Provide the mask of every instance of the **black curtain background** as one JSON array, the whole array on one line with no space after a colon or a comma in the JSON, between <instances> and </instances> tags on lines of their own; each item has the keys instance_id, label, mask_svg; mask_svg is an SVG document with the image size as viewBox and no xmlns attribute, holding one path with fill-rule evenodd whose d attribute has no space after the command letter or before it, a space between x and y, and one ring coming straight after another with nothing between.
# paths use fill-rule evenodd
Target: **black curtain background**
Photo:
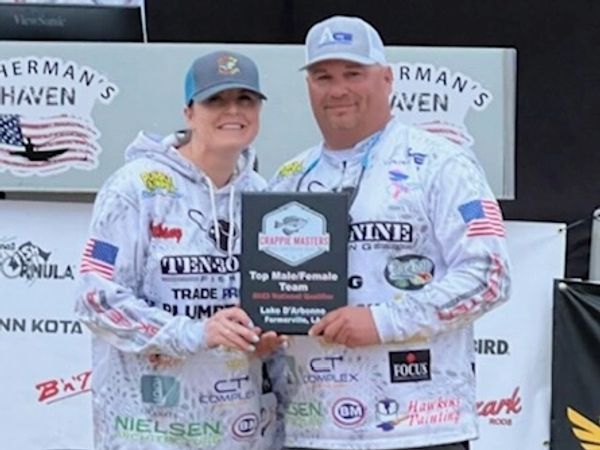
<instances>
[{"instance_id":1,"label":"black curtain background","mask_svg":"<svg viewBox=\"0 0 600 450\"><path fill-rule=\"evenodd\" d=\"M576 450L597 448L599 426L598 421L600 410L600 392L597 388L598 374L600 370L600 361L598 357L598 348L600 344L600 285L566 280L555 280L554 293L552 364L551 450ZM575 430L581 431L576 436Z\"/></svg>"},{"instance_id":2,"label":"black curtain background","mask_svg":"<svg viewBox=\"0 0 600 450\"><path fill-rule=\"evenodd\" d=\"M600 2L596 0L484 0L218 0L146 0L149 41L158 42L288 43L301 44L308 28L316 21L334 14L359 15L373 24L380 32L386 44L396 45L467 46L515 47L518 53L517 129L516 148L516 200L501 202L506 219L572 222L591 215L600 202L600 184L595 176L600 164L600 24ZM589 221L568 231L567 277L587 277L591 223Z\"/></svg>"}]
</instances>

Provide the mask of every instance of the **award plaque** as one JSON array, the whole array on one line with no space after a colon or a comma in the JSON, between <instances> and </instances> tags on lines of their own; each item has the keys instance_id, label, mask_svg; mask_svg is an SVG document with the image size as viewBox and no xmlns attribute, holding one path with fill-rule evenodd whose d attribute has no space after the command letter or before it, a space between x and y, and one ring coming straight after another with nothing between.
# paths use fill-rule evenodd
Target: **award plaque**
<instances>
[{"instance_id":1,"label":"award plaque","mask_svg":"<svg viewBox=\"0 0 600 450\"><path fill-rule=\"evenodd\" d=\"M348 226L348 196L340 193L243 193L242 200L241 307L248 313L255 325L266 331L272 330L284 334L306 334L309 328L328 312L347 304L347 248Z\"/></svg>"}]
</instances>

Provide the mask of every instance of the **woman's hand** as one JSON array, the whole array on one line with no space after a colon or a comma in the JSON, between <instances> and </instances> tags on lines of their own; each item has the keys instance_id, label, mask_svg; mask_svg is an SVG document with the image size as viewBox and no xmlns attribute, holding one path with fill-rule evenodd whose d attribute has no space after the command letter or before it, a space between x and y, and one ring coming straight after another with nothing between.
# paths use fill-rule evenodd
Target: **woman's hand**
<instances>
[{"instance_id":1,"label":"woman's hand","mask_svg":"<svg viewBox=\"0 0 600 450\"><path fill-rule=\"evenodd\" d=\"M230 348L250 352L256 351L256 344L259 344L260 339L254 328L251 320L245 312L240 307L231 307L220 310L207 321L204 330L206 344L208 348L213 348L220 345Z\"/></svg>"},{"instance_id":2,"label":"woman's hand","mask_svg":"<svg viewBox=\"0 0 600 450\"><path fill-rule=\"evenodd\" d=\"M279 335L274 331L268 331L260 334L260 341L257 343L255 352L256 356L261 357L261 358L269 355L281 347L285 348L288 344L288 335ZM259 333L261 331L257 326L254 330Z\"/></svg>"}]
</instances>

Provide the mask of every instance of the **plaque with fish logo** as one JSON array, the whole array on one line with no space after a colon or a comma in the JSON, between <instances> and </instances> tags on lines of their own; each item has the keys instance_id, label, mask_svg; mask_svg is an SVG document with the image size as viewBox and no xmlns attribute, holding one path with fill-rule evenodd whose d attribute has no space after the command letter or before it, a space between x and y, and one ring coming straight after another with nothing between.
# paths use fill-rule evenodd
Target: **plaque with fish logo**
<instances>
[{"instance_id":1,"label":"plaque with fish logo","mask_svg":"<svg viewBox=\"0 0 600 450\"><path fill-rule=\"evenodd\" d=\"M306 334L309 328L328 312L347 304L347 274L348 196L342 193L321 192L317 193L245 193L242 197L242 213L243 217L241 267L241 306L250 316L255 324L263 329L286 334Z\"/></svg>"}]
</instances>

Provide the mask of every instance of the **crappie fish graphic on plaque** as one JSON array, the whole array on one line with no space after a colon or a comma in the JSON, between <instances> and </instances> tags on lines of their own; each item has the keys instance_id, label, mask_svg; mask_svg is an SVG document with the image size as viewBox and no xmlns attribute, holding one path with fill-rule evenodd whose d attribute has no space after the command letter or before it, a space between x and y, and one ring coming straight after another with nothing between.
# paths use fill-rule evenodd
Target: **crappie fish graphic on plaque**
<instances>
[{"instance_id":1,"label":"crappie fish graphic on plaque","mask_svg":"<svg viewBox=\"0 0 600 450\"><path fill-rule=\"evenodd\" d=\"M481 83L460 72L452 72L444 67L436 67L430 64L422 63L412 63L399 62L391 65L394 75L393 91L390 102L393 114L405 123L410 124L443 137L461 146L470 147L474 144L474 139L465 125L465 118L470 109L480 112L486 109L493 100L492 93L483 87Z\"/></svg>"},{"instance_id":2,"label":"crappie fish graphic on plaque","mask_svg":"<svg viewBox=\"0 0 600 450\"><path fill-rule=\"evenodd\" d=\"M262 231L259 235L258 249L292 266L296 266L320 255L330 250L330 235L327 231L327 220L323 215L297 202L291 202L265 215L263 219Z\"/></svg>"},{"instance_id":3,"label":"crappie fish graphic on plaque","mask_svg":"<svg viewBox=\"0 0 600 450\"><path fill-rule=\"evenodd\" d=\"M280 221L276 221L274 225L274 229L280 228L285 235L289 235L294 234L301 230L308 222L308 220L297 216L290 215L285 217Z\"/></svg>"},{"instance_id":4,"label":"crappie fish graphic on plaque","mask_svg":"<svg viewBox=\"0 0 600 450\"><path fill-rule=\"evenodd\" d=\"M27 56L0 61L0 172L7 171L16 176L23 177L34 175L43 176L57 175L70 169L93 170L98 166L98 159L102 149L99 144L100 133L91 116L97 100L105 105L110 103L118 93L118 88L102 74L92 68L58 58Z\"/></svg>"}]
</instances>

